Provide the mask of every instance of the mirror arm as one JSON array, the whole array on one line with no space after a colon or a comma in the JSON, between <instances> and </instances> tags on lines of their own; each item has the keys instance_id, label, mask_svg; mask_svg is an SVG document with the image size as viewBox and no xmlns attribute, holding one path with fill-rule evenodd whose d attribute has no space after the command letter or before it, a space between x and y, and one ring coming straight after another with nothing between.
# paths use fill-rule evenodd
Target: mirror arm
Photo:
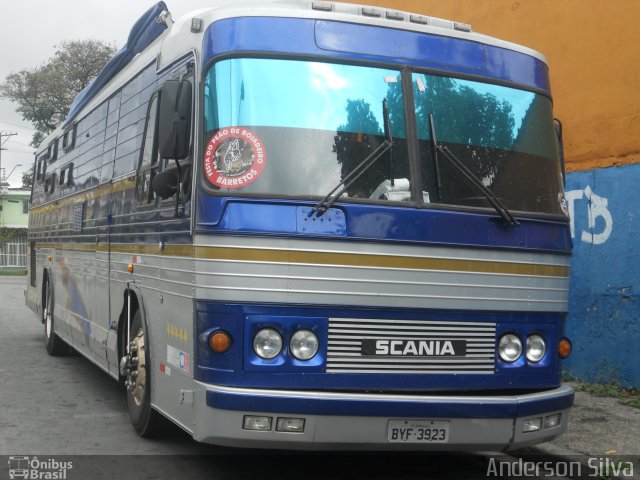
<instances>
[{"instance_id":1,"label":"mirror arm","mask_svg":"<svg viewBox=\"0 0 640 480\"><path fill-rule=\"evenodd\" d=\"M178 218L180 216L179 209L180 198L181 176L181 169L179 160L176 157L174 160L176 164L177 170L176 200L174 217ZM178 104L180 100L184 78L182 76L178 85L178 89L175 101L174 108L175 113L174 118L174 130L179 125L180 117L178 111ZM175 151L177 139L177 135L174 135L173 144L173 150Z\"/></svg>"},{"instance_id":2,"label":"mirror arm","mask_svg":"<svg viewBox=\"0 0 640 480\"><path fill-rule=\"evenodd\" d=\"M566 169L564 155L563 132L563 127L562 123L558 118L554 118L555 130L556 136L558 143L560 162L563 184L564 187L566 187Z\"/></svg>"},{"instance_id":3,"label":"mirror arm","mask_svg":"<svg viewBox=\"0 0 640 480\"><path fill-rule=\"evenodd\" d=\"M177 177L176 194L176 198L175 211L174 215L177 219L180 216L179 211L180 196L181 180L181 169L179 161L176 159L174 159L177 169Z\"/></svg>"}]
</instances>

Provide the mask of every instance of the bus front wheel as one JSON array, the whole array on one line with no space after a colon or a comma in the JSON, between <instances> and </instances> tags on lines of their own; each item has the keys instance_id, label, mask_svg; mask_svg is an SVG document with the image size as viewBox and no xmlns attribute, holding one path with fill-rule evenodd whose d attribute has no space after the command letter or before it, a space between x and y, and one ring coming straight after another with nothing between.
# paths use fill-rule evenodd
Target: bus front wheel
<instances>
[{"instance_id":1,"label":"bus front wheel","mask_svg":"<svg viewBox=\"0 0 640 480\"><path fill-rule=\"evenodd\" d=\"M129 352L127 356L126 375L127 399L129 415L135 430L141 437L150 438L160 436L164 431L166 419L151 407L151 382L150 353L140 312L137 310L131 323L131 338L129 344Z\"/></svg>"}]
</instances>

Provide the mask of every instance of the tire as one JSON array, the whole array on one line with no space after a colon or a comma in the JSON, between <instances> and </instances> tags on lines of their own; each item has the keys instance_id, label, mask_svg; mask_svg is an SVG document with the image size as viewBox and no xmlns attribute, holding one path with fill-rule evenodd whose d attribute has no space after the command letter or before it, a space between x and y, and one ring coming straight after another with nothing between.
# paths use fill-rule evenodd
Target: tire
<instances>
[{"instance_id":1,"label":"tire","mask_svg":"<svg viewBox=\"0 0 640 480\"><path fill-rule=\"evenodd\" d=\"M151 379L150 351L141 317L140 310L137 310L132 321L130 343L136 346L137 352L130 355L137 360L136 364L131 370L137 372L135 379L129 373L126 380L134 384L131 388L127 388L127 401L129 414L131 422L138 435L144 438L156 438L163 435L166 429L167 421L163 416L151 407Z\"/></svg>"},{"instance_id":2,"label":"tire","mask_svg":"<svg viewBox=\"0 0 640 480\"><path fill-rule=\"evenodd\" d=\"M45 347L49 355L54 356L61 356L67 354L69 350L68 346L55 332L54 307L55 303L53 289L50 281L47 276L44 286L43 318Z\"/></svg>"}]
</instances>

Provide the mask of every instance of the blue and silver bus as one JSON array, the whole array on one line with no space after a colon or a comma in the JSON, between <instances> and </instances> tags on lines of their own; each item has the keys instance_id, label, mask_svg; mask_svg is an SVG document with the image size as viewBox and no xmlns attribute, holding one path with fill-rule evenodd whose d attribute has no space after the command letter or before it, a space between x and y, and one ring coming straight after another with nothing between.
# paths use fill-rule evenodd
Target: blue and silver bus
<instances>
[{"instance_id":1,"label":"blue and silver bus","mask_svg":"<svg viewBox=\"0 0 640 480\"><path fill-rule=\"evenodd\" d=\"M298 449L509 450L549 440L565 431L574 392L561 384L561 364L572 346L563 333L567 309L571 242L563 182L561 140L553 115L547 60L534 50L472 32L468 24L370 6L306 0L250 1L219 1L174 22L163 1L152 7L134 26L126 44L73 103L67 119L38 149L30 212L30 254L27 302L43 322L47 352L58 356L73 348L124 385L134 429L144 437L158 435L168 419L199 441L231 446Z\"/></svg>"}]
</instances>

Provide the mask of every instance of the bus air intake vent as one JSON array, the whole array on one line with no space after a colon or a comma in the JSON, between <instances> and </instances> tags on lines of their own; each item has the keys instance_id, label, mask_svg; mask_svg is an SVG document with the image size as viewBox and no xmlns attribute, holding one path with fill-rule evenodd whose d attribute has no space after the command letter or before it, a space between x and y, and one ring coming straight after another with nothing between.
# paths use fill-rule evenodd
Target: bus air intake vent
<instances>
[{"instance_id":1,"label":"bus air intake vent","mask_svg":"<svg viewBox=\"0 0 640 480\"><path fill-rule=\"evenodd\" d=\"M495 369L495 323L481 322L460 322L438 321L329 318L329 330L326 373L450 374L493 374Z\"/></svg>"}]
</instances>

